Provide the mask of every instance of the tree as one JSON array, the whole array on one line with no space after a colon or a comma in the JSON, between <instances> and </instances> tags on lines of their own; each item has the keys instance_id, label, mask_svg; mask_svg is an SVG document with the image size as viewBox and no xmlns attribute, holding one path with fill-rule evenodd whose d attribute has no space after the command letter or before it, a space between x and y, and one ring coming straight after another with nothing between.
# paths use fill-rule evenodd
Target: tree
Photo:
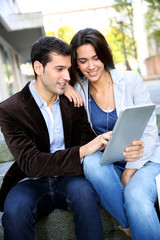
<instances>
[{"instance_id":1,"label":"tree","mask_svg":"<svg viewBox=\"0 0 160 240\"><path fill-rule=\"evenodd\" d=\"M120 63L125 62L123 46L122 37L122 33L119 27L118 29L116 25L115 26L111 26L105 30L103 31L103 35L104 35L111 49L113 55L114 63L116 64ZM130 50L130 46L132 42L132 40L129 36L125 34L125 40L126 44L125 45L127 50L127 54L128 58L132 59L134 58L133 51ZM113 19L112 20L113 22Z\"/></svg>"},{"instance_id":2,"label":"tree","mask_svg":"<svg viewBox=\"0 0 160 240\"><path fill-rule=\"evenodd\" d=\"M65 26L61 26L58 30L58 37L64 41L65 41L69 44L71 40L75 33L74 29L66 25Z\"/></svg>"},{"instance_id":3,"label":"tree","mask_svg":"<svg viewBox=\"0 0 160 240\"><path fill-rule=\"evenodd\" d=\"M55 32L54 31L50 31L46 33L46 37L47 36L55 37Z\"/></svg>"},{"instance_id":4,"label":"tree","mask_svg":"<svg viewBox=\"0 0 160 240\"><path fill-rule=\"evenodd\" d=\"M146 0L144 1L148 3L148 10L145 15L146 21L146 27L148 31L149 35L149 37L156 40L158 44L160 41L160 0Z\"/></svg>"},{"instance_id":5,"label":"tree","mask_svg":"<svg viewBox=\"0 0 160 240\"><path fill-rule=\"evenodd\" d=\"M114 6L115 10L119 13L120 11L125 16L125 20L123 22L124 33L129 36L130 40L129 49L126 45L126 51L127 49L128 54L134 56L134 57L138 63L137 48L137 46L136 41L134 35L133 15L133 11L132 0L114 0ZM126 44L127 46L127 38L126 40Z\"/></svg>"}]
</instances>

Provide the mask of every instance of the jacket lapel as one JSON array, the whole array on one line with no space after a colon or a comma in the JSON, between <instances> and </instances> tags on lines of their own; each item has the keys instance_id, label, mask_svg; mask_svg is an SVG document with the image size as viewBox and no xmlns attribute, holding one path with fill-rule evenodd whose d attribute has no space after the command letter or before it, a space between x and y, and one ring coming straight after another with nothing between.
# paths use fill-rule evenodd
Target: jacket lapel
<instances>
[{"instance_id":1,"label":"jacket lapel","mask_svg":"<svg viewBox=\"0 0 160 240\"><path fill-rule=\"evenodd\" d=\"M31 117L32 119L33 128L39 132L40 132L40 135L43 136L44 145L45 143L49 148L50 150L49 136L47 127L45 121L41 112L30 91L28 85L30 84L28 83L22 90L20 94L22 105L23 110L25 111L25 115L29 114L28 115L27 117L30 119Z\"/></svg>"},{"instance_id":2,"label":"jacket lapel","mask_svg":"<svg viewBox=\"0 0 160 240\"><path fill-rule=\"evenodd\" d=\"M63 127L64 134L65 148L69 147L70 145L71 139L72 123L71 108L70 109L68 101L63 95L61 96L60 97L60 105L62 117Z\"/></svg>"}]
</instances>

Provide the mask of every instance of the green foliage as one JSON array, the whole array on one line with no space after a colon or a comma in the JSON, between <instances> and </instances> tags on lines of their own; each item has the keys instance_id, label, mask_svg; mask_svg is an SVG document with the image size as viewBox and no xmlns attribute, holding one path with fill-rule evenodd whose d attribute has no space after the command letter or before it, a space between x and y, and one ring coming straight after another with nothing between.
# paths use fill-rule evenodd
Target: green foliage
<instances>
[{"instance_id":1,"label":"green foliage","mask_svg":"<svg viewBox=\"0 0 160 240\"><path fill-rule=\"evenodd\" d=\"M46 33L46 37L47 36L55 37L55 32L54 31L50 31Z\"/></svg>"},{"instance_id":2,"label":"green foliage","mask_svg":"<svg viewBox=\"0 0 160 240\"><path fill-rule=\"evenodd\" d=\"M150 9L157 10L160 12L160 0L146 0L144 1L148 3Z\"/></svg>"},{"instance_id":3,"label":"green foliage","mask_svg":"<svg viewBox=\"0 0 160 240\"><path fill-rule=\"evenodd\" d=\"M58 38L59 38L68 43L69 44L71 40L75 33L74 29L66 25L65 26L61 26L58 30Z\"/></svg>"},{"instance_id":4,"label":"green foliage","mask_svg":"<svg viewBox=\"0 0 160 240\"><path fill-rule=\"evenodd\" d=\"M136 41L134 35L133 17L133 11L132 0L114 0L114 7L117 12L118 13L122 13L124 17L123 22L123 27L125 36L126 35L125 39L127 54L137 60L137 46ZM128 35L128 39L127 37Z\"/></svg>"},{"instance_id":5,"label":"green foliage","mask_svg":"<svg viewBox=\"0 0 160 240\"><path fill-rule=\"evenodd\" d=\"M115 64L123 62L124 63L125 63L124 52L123 48L122 33L120 29L120 26L119 28L116 26L110 26L109 28L103 31L103 35L104 35L111 49L113 56L114 62ZM127 56L128 60L134 58L134 53L131 48L132 40L129 36L125 34L125 44Z\"/></svg>"},{"instance_id":6,"label":"green foliage","mask_svg":"<svg viewBox=\"0 0 160 240\"><path fill-rule=\"evenodd\" d=\"M123 10L124 11L128 11L129 14L129 11L132 7L132 0L114 0L114 6L117 12L121 12Z\"/></svg>"},{"instance_id":7,"label":"green foliage","mask_svg":"<svg viewBox=\"0 0 160 240\"><path fill-rule=\"evenodd\" d=\"M154 39L158 42L160 42L160 0L146 0L144 1L148 3L148 10L146 14L145 15L146 23L146 27L148 31L149 35L150 38Z\"/></svg>"}]
</instances>

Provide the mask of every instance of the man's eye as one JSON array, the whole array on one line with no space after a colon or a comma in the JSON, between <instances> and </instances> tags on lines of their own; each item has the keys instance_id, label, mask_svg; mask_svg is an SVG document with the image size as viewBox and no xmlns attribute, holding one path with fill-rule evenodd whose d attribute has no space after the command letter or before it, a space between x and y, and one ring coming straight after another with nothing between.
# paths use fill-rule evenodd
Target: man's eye
<instances>
[{"instance_id":1,"label":"man's eye","mask_svg":"<svg viewBox=\"0 0 160 240\"><path fill-rule=\"evenodd\" d=\"M57 68L58 71L62 71L63 68Z\"/></svg>"}]
</instances>

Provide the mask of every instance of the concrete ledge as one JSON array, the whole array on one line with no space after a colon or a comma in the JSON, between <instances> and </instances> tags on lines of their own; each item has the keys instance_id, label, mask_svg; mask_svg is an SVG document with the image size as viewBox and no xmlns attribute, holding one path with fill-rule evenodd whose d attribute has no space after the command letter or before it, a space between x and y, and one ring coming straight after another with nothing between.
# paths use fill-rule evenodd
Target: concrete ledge
<instances>
[{"instance_id":1,"label":"concrete ledge","mask_svg":"<svg viewBox=\"0 0 160 240\"><path fill-rule=\"evenodd\" d=\"M0 163L12 161L14 160L13 156L10 152L6 144L3 140L0 140Z\"/></svg>"}]
</instances>

